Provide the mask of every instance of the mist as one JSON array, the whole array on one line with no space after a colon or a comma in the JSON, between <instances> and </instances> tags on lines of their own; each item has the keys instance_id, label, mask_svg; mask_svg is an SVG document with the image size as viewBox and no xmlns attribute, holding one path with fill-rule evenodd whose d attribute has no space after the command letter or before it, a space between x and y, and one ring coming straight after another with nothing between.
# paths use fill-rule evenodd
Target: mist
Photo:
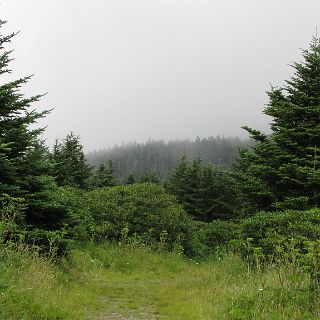
<instances>
[{"instance_id":1,"label":"mist","mask_svg":"<svg viewBox=\"0 0 320 320\"><path fill-rule=\"evenodd\" d=\"M180 139L221 135L247 137L241 126L246 125L267 132L271 119L263 114L263 109L268 100L266 92L272 85L281 87L293 72L289 64L300 59L302 47L306 49L319 24L320 4L319 0L300 1L296 0L266 1L243 0L239 1L181 0L97 0L91 1L7 0L0 3L1 19L8 20L3 32L21 31L14 39L12 46L14 60L11 65L13 78L34 74L33 80L22 90L28 95L48 92L36 106L39 110L55 108L39 125L47 126L44 136L50 146L56 138L63 138L70 130L81 136L81 141L87 151L132 141L140 142L149 139Z\"/></svg>"}]
</instances>

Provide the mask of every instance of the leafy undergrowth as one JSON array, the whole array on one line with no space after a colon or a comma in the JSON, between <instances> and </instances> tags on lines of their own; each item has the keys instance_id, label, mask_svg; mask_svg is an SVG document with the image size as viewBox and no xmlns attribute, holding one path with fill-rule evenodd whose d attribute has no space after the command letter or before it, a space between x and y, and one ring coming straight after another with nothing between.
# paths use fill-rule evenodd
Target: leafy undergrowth
<instances>
[{"instance_id":1,"label":"leafy undergrowth","mask_svg":"<svg viewBox=\"0 0 320 320\"><path fill-rule=\"evenodd\" d=\"M232 255L226 256L220 260L213 258L204 262L190 260L176 254L153 252L146 248L135 248L131 246L89 245L84 248L76 250L72 253L72 258L57 265L28 251L7 249L1 251L0 272L0 319L89 319L116 319L121 320L156 319L183 320L202 319L229 319L233 320L248 319L320 319L319 296L309 290L309 282L306 276L285 266L263 271L249 272L247 266L239 257Z\"/></svg>"}]
</instances>

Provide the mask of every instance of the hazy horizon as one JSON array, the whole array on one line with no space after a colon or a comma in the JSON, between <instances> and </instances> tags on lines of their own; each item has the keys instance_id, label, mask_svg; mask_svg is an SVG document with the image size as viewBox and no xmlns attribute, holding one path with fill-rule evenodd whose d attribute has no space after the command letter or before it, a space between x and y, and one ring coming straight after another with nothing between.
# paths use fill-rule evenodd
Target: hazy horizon
<instances>
[{"instance_id":1,"label":"hazy horizon","mask_svg":"<svg viewBox=\"0 0 320 320\"><path fill-rule=\"evenodd\" d=\"M1 32L6 33L22 30L12 41L13 61L10 66L13 78L36 74L22 92L28 95L49 92L36 107L55 110L39 124L48 126L44 136L50 145L57 138L62 138L71 131L80 136L86 152L135 141L144 142L150 138L156 140L170 140L213 136L238 137L243 138L249 137L240 127L244 125L268 132L269 118L262 113L264 106L268 101L266 91L270 89L270 84L281 87L294 71L288 64L301 60L301 48L306 49L319 24L320 2L315 0L306 2L301 0L265 1L243 0L239 1L179 0L96 0L92 2L35 0L27 1L5 0L0 3L1 19L9 21Z\"/></svg>"}]
</instances>

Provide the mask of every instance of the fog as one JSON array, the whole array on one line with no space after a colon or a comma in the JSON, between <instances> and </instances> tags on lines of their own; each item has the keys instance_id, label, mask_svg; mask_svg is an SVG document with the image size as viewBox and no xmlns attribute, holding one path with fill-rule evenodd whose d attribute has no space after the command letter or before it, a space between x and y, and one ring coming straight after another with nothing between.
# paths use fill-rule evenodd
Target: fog
<instances>
[{"instance_id":1,"label":"fog","mask_svg":"<svg viewBox=\"0 0 320 320\"><path fill-rule=\"evenodd\" d=\"M268 132L269 118L262 114L264 106L268 101L266 93L271 84L280 87L293 72L289 64L300 59L302 48L306 48L320 23L320 0L314 0L237 0L95 0L91 1L61 0L2 0L0 6L0 18L8 21L1 33L22 30L13 40L14 60L11 65L12 77L34 74L33 80L22 90L28 95L49 92L36 107L55 110L39 124L48 126L44 135L48 144L72 131L81 136L81 140L87 151L132 141L143 141L149 139L167 139L190 138L221 135L247 137L241 126L246 125Z\"/></svg>"}]
</instances>

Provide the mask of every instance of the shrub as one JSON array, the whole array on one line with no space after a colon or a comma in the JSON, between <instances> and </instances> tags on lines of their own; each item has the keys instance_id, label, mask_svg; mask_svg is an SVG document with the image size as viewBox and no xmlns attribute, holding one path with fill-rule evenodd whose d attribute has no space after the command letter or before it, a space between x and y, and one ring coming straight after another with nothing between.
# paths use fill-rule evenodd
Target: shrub
<instances>
[{"instance_id":1,"label":"shrub","mask_svg":"<svg viewBox=\"0 0 320 320\"><path fill-rule=\"evenodd\" d=\"M25 206L23 198L18 198L12 197L7 194L3 194L0 198L0 243L9 241L14 239L19 238L19 234L23 231L22 227L24 220L24 212Z\"/></svg>"},{"instance_id":2,"label":"shrub","mask_svg":"<svg viewBox=\"0 0 320 320\"><path fill-rule=\"evenodd\" d=\"M83 240L85 238L97 241L105 240L118 241L127 240L133 237L142 242L150 244L153 242L161 243L166 248L171 249L180 244L186 249L190 240L190 230L191 220L186 214L181 206L177 204L174 197L166 193L164 189L159 185L151 183L141 183L124 186L117 186L109 188L101 188L86 192L71 188L60 188L56 196L56 200L68 207L72 211L70 214L77 223L73 230L75 234L78 233Z\"/></svg>"},{"instance_id":3,"label":"shrub","mask_svg":"<svg viewBox=\"0 0 320 320\"><path fill-rule=\"evenodd\" d=\"M320 209L314 209L307 211L294 211L290 210L281 212L260 212L249 218L242 221L242 237L245 239L251 238L253 246L262 248L263 253L270 256L275 254L279 245L284 245L294 241L297 248L302 251L306 250L306 242L315 241L319 240L320 230Z\"/></svg>"},{"instance_id":4,"label":"shrub","mask_svg":"<svg viewBox=\"0 0 320 320\"><path fill-rule=\"evenodd\" d=\"M194 223L194 228L192 244L193 251L194 255L202 257L206 257L211 254L218 254L226 251L231 240L239 239L240 235L240 230L239 225L233 222L229 221L215 220L209 223L199 222Z\"/></svg>"},{"instance_id":5,"label":"shrub","mask_svg":"<svg viewBox=\"0 0 320 320\"><path fill-rule=\"evenodd\" d=\"M10 243L23 244L28 246L37 247L37 252L41 253L47 256L53 257L62 256L68 254L68 249L71 243L67 230L66 225L62 226L58 225L59 222L56 216L51 217L53 218L52 226L56 223L59 228L51 230L46 230L42 228L37 228L32 225L27 225L25 221L25 212L26 206L24 198L18 198L5 194L0 197L0 244L6 244ZM49 205L46 212L50 215ZM47 216L42 219L47 221ZM64 208L61 212L65 212Z\"/></svg>"},{"instance_id":6,"label":"shrub","mask_svg":"<svg viewBox=\"0 0 320 320\"><path fill-rule=\"evenodd\" d=\"M68 212L69 219L67 222L69 235L73 239L81 241L90 239L90 231L93 227L94 223L92 217L89 210L88 197L86 196L86 192L82 189L77 188L68 186L64 186L56 189L52 196L54 203L60 206L65 207Z\"/></svg>"},{"instance_id":7,"label":"shrub","mask_svg":"<svg viewBox=\"0 0 320 320\"><path fill-rule=\"evenodd\" d=\"M293 211L289 210L282 212L261 212L247 219L242 222L242 240L238 247L243 256L247 259L250 264L256 266L263 266L265 262L270 261L279 265L284 263L290 266L297 266L301 271L309 273L312 287L320 288L320 209L316 208L308 211Z\"/></svg>"},{"instance_id":8,"label":"shrub","mask_svg":"<svg viewBox=\"0 0 320 320\"><path fill-rule=\"evenodd\" d=\"M98 236L106 238L118 240L125 237L129 237L133 235L143 236L147 240L154 240L168 243L171 248L176 241L186 242L188 235L190 221L181 206L176 203L174 197L167 194L161 186L151 183L144 183L125 186L119 186L112 188L95 190L87 194L90 212L94 221L98 227Z\"/></svg>"}]
</instances>

